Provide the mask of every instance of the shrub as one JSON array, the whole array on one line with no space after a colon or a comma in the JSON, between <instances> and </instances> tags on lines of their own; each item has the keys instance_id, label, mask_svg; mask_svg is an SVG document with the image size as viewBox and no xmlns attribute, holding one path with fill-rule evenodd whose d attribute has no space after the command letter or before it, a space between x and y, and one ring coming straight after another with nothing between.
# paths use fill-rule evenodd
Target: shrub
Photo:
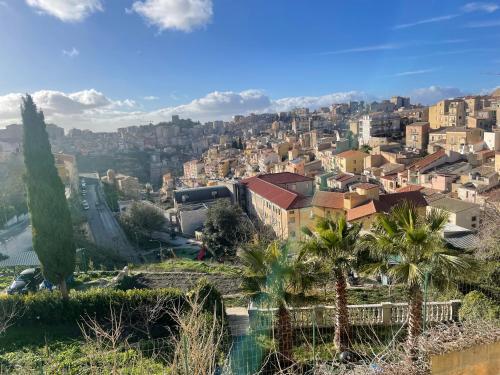
<instances>
[{"instance_id":1,"label":"shrub","mask_svg":"<svg viewBox=\"0 0 500 375\"><path fill-rule=\"evenodd\" d=\"M500 318L500 305L496 303L487 297L479 291L472 291L465 296L462 302L462 305L459 311L460 319L469 320L495 320Z\"/></svg>"},{"instance_id":2,"label":"shrub","mask_svg":"<svg viewBox=\"0 0 500 375\"><path fill-rule=\"evenodd\" d=\"M109 289L91 289L87 291L79 292L73 291L67 301L62 300L59 292L40 292L23 296L1 296L0 303L4 305L18 303L20 312L14 324L33 324L54 325L62 323L77 323L87 316L105 321L109 318L110 307L119 312L122 308L128 319L133 320L135 314L139 314L141 305L156 302L158 298L167 299L171 307L182 305L185 299L183 294L176 289L132 290L125 291ZM161 323L171 327L172 320L168 314L164 314Z\"/></svg>"}]
</instances>

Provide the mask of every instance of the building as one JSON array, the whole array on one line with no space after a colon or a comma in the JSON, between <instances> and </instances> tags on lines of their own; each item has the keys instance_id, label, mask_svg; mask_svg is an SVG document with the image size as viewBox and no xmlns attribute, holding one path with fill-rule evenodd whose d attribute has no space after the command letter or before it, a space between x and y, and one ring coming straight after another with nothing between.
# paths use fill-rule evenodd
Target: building
<instances>
[{"instance_id":1,"label":"building","mask_svg":"<svg viewBox=\"0 0 500 375\"><path fill-rule=\"evenodd\" d=\"M75 156L71 155L63 154L54 154L55 165L61 180L66 187L68 197L72 192L77 192L79 189L79 177L76 160Z\"/></svg>"},{"instance_id":2,"label":"building","mask_svg":"<svg viewBox=\"0 0 500 375\"><path fill-rule=\"evenodd\" d=\"M482 145L484 131L483 129L477 128L472 129L463 127L450 127L446 129L446 138L445 149L449 151L454 151L462 154L467 153L471 153L479 151L483 148L483 143ZM474 145L477 145L475 149Z\"/></svg>"},{"instance_id":3,"label":"building","mask_svg":"<svg viewBox=\"0 0 500 375\"><path fill-rule=\"evenodd\" d=\"M427 209L429 213L433 209L446 212L449 216L448 221L451 224L457 225L464 228L472 230L476 230L479 226L481 222L480 217L480 206L477 204L464 201L457 199L446 197L442 197L442 198L430 201Z\"/></svg>"},{"instance_id":4,"label":"building","mask_svg":"<svg viewBox=\"0 0 500 375\"><path fill-rule=\"evenodd\" d=\"M360 124L360 142L367 145L372 137L386 137L399 138L401 135L401 119L396 113L376 112L362 117Z\"/></svg>"},{"instance_id":5,"label":"building","mask_svg":"<svg viewBox=\"0 0 500 375\"><path fill-rule=\"evenodd\" d=\"M338 169L344 173L361 174L364 169L364 158L369 155L358 150L349 150L338 154L334 155L335 166L336 165Z\"/></svg>"},{"instance_id":6,"label":"building","mask_svg":"<svg viewBox=\"0 0 500 375\"><path fill-rule=\"evenodd\" d=\"M396 110L400 108L409 107L410 107L410 99L409 97L393 96L390 100L391 103L394 104Z\"/></svg>"},{"instance_id":7,"label":"building","mask_svg":"<svg viewBox=\"0 0 500 375\"><path fill-rule=\"evenodd\" d=\"M430 126L429 122L417 122L406 125L406 145L407 147L419 150L426 150L429 142L429 134Z\"/></svg>"},{"instance_id":8,"label":"building","mask_svg":"<svg viewBox=\"0 0 500 375\"><path fill-rule=\"evenodd\" d=\"M184 163L183 165L184 177L186 179L197 179L203 174L204 166L203 162L195 159Z\"/></svg>"},{"instance_id":9,"label":"building","mask_svg":"<svg viewBox=\"0 0 500 375\"><path fill-rule=\"evenodd\" d=\"M301 239L301 227L311 225L312 215L311 203L314 190L314 181L312 178L287 172L282 173L267 174L256 176L243 180L242 183L246 189L246 210L249 216L259 220L264 224L271 226L278 237L282 239Z\"/></svg>"},{"instance_id":10,"label":"building","mask_svg":"<svg viewBox=\"0 0 500 375\"><path fill-rule=\"evenodd\" d=\"M210 187L204 187L179 190L174 191L173 195L174 199L174 207L176 210L177 223L179 224L181 232L187 235L194 235L195 232L202 229L207 216L209 207L217 201L222 199L231 202L232 198L230 190L224 186L212 186Z\"/></svg>"},{"instance_id":11,"label":"building","mask_svg":"<svg viewBox=\"0 0 500 375\"><path fill-rule=\"evenodd\" d=\"M443 100L434 105L429 107L429 121L431 129L438 129L442 127L462 127L466 126L466 120L465 101L458 99L452 100Z\"/></svg>"},{"instance_id":12,"label":"building","mask_svg":"<svg viewBox=\"0 0 500 375\"><path fill-rule=\"evenodd\" d=\"M116 183L119 191L121 191L125 197L129 198L138 199L140 195L141 186L137 177L128 176L122 175L117 175L115 178Z\"/></svg>"}]
</instances>

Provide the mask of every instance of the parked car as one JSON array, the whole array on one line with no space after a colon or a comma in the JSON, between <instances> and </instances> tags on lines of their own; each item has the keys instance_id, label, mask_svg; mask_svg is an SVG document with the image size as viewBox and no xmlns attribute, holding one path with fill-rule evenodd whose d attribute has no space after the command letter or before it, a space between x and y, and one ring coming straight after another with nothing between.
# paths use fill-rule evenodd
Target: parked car
<instances>
[{"instance_id":1,"label":"parked car","mask_svg":"<svg viewBox=\"0 0 500 375\"><path fill-rule=\"evenodd\" d=\"M7 289L7 294L25 294L31 291L37 291L39 285L43 280L43 276L40 268L30 268L23 271L18 275Z\"/></svg>"}]
</instances>

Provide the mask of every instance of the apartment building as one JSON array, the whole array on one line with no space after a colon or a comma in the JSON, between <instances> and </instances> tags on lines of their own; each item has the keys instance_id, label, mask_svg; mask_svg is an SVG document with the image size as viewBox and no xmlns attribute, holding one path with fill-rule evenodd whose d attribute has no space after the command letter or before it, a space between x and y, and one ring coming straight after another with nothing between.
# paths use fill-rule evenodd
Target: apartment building
<instances>
[{"instance_id":1,"label":"apartment building","mask_svg":"<svg viewBox=\"0 0 500 375\"><path fill-rule=\"evenodd\" d=\"M471 230L476 230L479 226L481 222L480 217L481 212L478 204L447 197L443 197L440 199L432 200L427 208L428 212L433 209L446 212L449 215L448 220L449 223Z\"/></svg>"},{"instance_id":2,"label":"apartment building","mask_svg":"<svg viewBox=\"0 0 500 375\"><path fill-rule=\"evenodd\" d=\"M196 179L200 177L203 173L204 168L204 164L201 160L194 159L183 164L184 178L189 179Z\"/></svg>"},{"instance_id":3,"label":"apartment building","mask_svg":"<svg viewBox=\"0 0 500 375\"><path fill-rule=\"evenodd\" d=\"M311 225L312 215L311 203L314 190L314 179L304 176L292 173L284 172L285 173L267 174L261 175L242 180L242 184L246 187L246 210L249 215L272 227L277 236L281 239L301 239L301 227Z\"/></svg>"},{"instance_id":4,"label":"apartment building","mask_svg":"<svg viewBox=\"0 0 500 375\"><path fill-rule=\"evenodd\" d=\"M420 191L412 191L388 194L379 194L379 186L374 184L366 183L360 183L352 186L350 191L345 193L339 192L316 191L312 201L314 218L329 218L341 214L346 214L346 219L350 222L360 222L364 229L369 229L377 214L385 212L389 212L392 207L404 201L408 201L414 204L421 212L425 212L425 208L427 203L423 195Z\"/></svg>"},{"instance_id":5,"label":"apartment building","mask_svg":"<svg viewBox=\"0 0 500 375\"><path fill-rule=\"evenodd\" d=\"M443 100L434 105L429 107L429 121L431 129L438 129L442 127L464 127L466 124L466 118L465 101L458 99L452 100Z\"/></svg>"},{"instance_id":6,"label":"apartment building","mask_svg":"<svg viewBox=\"0 0 500 375\"><path fill-rule=\"evenodd\" d=\"M358 150L350 150L334 155L334 161L337 168L344 173L361 174L364 169L364 159L369 155Z\"/></svg>"},{"instance_id":7,"label":"apartment building","mask_svg":"<svg viewBox=\"0 0 500 375\"><path fill-rule=\"evenodd\" d=\"M451 151L462 153L466 153L482 150L482 144L478 146L480 148L477 150L475 150L473 146L483 141L484 135L484 130L479 128L472 129L463 127L451 127L446 129L446 138L445 149Z\"/></svg>"},{"instance_id":8,"label":"apartment building","mask_svg":"<svg viewBox=\"0 0 500 375\"><path fill-rule=\"evenodd\" d=\"M429 134L430 126L429 122L416 122L406 126L406 145L407 147L419 150L426 150L429 142Z\"/></svg>"},{"instance_id":9,"label":"apartment building","mask_svg":"<svg viewBox=\"0 0 500 375\"><path fill-rule=\"evenodd\" d=\"M363 116L360 122L360 143L367 145L372 137L399 137L401 134L401 117L394 113L378 112Z\"/></svg>"}]
</instances>

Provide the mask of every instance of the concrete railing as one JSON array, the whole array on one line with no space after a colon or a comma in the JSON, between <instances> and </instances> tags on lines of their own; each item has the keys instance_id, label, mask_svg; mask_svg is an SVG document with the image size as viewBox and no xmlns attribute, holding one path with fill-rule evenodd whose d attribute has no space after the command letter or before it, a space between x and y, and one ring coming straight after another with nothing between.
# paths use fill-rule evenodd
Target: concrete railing
<instances>
[{"instance_id":1,"label":"concrete railing","mask_svg":"<svg viewBox=\"0 0 500 375\"><path fill-rule=\"evenodd\" d=\"M406 323L408 316L408 303L394 303L384 302L379 304L348 305L349 321L351 325L397 325ZM334 327L336 306L331 306L315 305L317 306L299 307L294 307L288 308L291 317L292 325L297 328L305 328L314 326L319 328ZM458 312L461 302L460 300L452 300L443 302L427 302L425 308L426 322L437 322L456 321L458 318ZM259 308L250 306L248 310L250 323L250 327L255 330L265 330L271 328L278 308Z\"/></svg>"}]
</instances>

